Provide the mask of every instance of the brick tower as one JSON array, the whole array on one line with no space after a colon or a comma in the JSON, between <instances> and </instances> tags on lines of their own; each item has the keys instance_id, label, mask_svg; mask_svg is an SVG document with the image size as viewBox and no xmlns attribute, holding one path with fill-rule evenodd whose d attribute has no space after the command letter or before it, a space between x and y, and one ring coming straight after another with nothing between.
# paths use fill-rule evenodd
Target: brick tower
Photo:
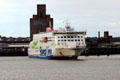
<instances>
[{"instance_id":1,"label":"brick tower","mask_svg":"<svg viewBox=\"0 0 120 80\"><path fill-rule=\"evenodd\" d=\"M33 38L33 34L36 34L40 32L46 32L46 28L49 27L53 28L53 18L50 17L50 15L46 15L46 5L44 4L40 4L38 5L37 6L37 15L33 15L32 19L31 17L30 20L30 37L31 41Z\"/></svg>"}]
</instances>

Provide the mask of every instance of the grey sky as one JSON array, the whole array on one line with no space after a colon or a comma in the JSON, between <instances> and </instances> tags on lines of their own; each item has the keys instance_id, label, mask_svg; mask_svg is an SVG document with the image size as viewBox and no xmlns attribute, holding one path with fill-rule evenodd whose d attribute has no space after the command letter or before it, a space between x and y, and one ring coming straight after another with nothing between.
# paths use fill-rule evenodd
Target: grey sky
<instances>
[{"instance_id":1,"label":"grey sky","mask_svg":"<svg viewBox=\"0 0 120 80\"><path fill-rule=\"evenodd\" d=\"M29 18L31 18L33 14L36 14L36 5L39 4L46 4L47 8L47 14L51 14L51 18L52 16L54 19L54 28L57 29L60 27L64 27L64 20L68 19L70 21L71 25L71 27L73 27L77 30L86 30L87 32L87 36L97 36L97 32L100 31L101 31L102 34L104 32L102 31L109 30L111 35L116 36L120 36L120 0L0 0L0 28L0 35L5 36L13 36L17 37L22 36L29 36Z\"/></svg>"}]
</instances>

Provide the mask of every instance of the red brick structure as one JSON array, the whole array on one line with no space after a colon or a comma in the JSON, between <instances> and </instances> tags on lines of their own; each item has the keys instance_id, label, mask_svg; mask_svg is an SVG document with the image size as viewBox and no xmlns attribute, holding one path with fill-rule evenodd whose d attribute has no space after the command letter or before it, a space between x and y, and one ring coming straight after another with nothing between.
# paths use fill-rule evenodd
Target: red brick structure
<instances>
[{"instance_id":1,"label":"red brick structure","mask_svg":"<svg viewBox=\"0 0 120 80\"><path fill-rule=\"evenodd\" d=\"M104 31L104 37L100 37L100 32L98 32L98 36L97 40L95 40L96 45L97 44L104 43L111 43L112 41L112 36L110 36L108 31Z\"/></svg>"},{"instance_id":2,"label":"red brick structure","mask_svg":"<svg viewBox=\"0 0 120 80\"><path fill-rule=\"evenodd\" d=\"M46 15L46 5L44 4L41 4L37 5L37 15L33 15L33 18L30 18L30 37L31 41L33 38L33 34L35 34L41 32L45 32L47 27L49 27L53 28L53 18L50 17L50 15Z\"/></svg>"}]
</instances>

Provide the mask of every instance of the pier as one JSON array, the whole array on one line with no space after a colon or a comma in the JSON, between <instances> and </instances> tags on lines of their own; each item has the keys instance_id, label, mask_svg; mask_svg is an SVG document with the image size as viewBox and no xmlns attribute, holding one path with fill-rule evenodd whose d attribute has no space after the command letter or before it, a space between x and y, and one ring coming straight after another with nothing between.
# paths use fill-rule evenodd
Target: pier
<instances>
[{"instance_id":1,"label":"pier","mask_svg":"<svg viewBox=\"0 0 120 80\"><path fill-rule=\"evenodd\" d=\"M0 41L0 56L25 56L29 55L27 54L29 42L31 41Z\"/></svg>"}]
</instances>

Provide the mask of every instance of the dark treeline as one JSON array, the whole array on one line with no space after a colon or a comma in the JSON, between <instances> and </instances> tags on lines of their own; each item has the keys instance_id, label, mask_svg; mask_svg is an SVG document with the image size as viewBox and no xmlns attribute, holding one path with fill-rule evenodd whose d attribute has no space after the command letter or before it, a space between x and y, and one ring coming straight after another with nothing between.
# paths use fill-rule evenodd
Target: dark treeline
<instances>
[{"instance_id":1,"label":"dark treeline","mask_svg":"<svg viewBox=\"0 0 120 80\"><path fill-rule=\"evenodd\" d=\"M115 37L111 40L114 42L120 42L120 37Z\"/></svg>"}]
</instances>

